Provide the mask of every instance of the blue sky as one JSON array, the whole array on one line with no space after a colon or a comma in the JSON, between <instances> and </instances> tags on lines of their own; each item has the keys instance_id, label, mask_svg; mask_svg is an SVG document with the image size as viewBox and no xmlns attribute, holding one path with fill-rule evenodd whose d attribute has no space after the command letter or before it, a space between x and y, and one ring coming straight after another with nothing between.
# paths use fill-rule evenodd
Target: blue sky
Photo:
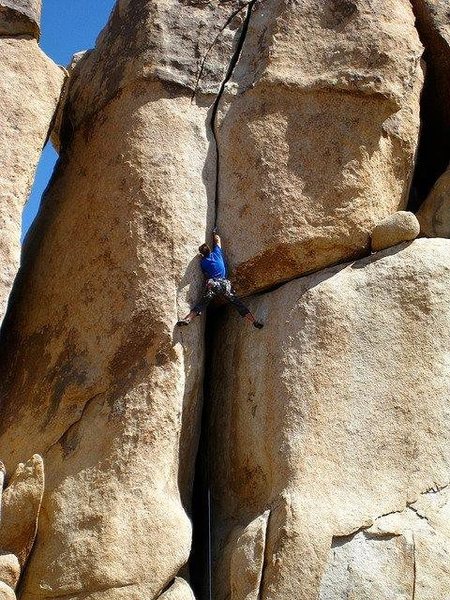
<instances>
[{"instance_id":1,"label":"blue sky","mask_svg":"<svg viewBox=\"0 0 450 600\"><path fill-rule=\"evenodd\" d=\"M43 6L41 26L42 32L40 43L43 50L58 64L67 65L75 52L91 48L95 45L96 38L106 23L116 0L43 0ZM44 149L40 162L31 195L25 207L22 222L22 238L31 224L38 210L41 197L51 176L57 157L56 153L50 143Z\"/></svg>"}]
</instances>

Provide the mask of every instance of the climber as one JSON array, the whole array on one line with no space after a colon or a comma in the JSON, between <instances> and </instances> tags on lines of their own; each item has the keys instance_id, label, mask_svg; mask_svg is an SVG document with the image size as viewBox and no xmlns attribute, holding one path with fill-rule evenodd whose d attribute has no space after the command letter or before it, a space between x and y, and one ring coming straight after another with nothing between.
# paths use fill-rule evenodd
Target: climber
<instances>
[{"instance_id":1,"label":"climber","mask_svg":"<svg viewBox=\"0 0 450 600\"><path fill-rule=\"evenodd\" d=\"M253 324L256 328L261 329L264 325L256 319L250 311L237 297L227 277L227 271L221 246L221 241L220 237L214 229L213 237L214 243L212 251L206 242L199 247L199 252L202 257L201 262L201 267L204 274L207 279L206 284L206 288L200 301L190 312L185 318L177 322L177 326L187 326L194 318L202 313L210 302L217 296L223 296L234 306L241 316L245 318Z\"/></svg>"}]
</instances>

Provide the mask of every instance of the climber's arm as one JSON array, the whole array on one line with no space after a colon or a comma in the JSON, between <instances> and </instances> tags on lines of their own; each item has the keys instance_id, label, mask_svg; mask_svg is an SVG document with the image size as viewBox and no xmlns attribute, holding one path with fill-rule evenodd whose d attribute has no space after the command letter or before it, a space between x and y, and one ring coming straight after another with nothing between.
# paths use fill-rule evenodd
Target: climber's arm
<instances>
[{"instance_id":1,"label":"climber's arm","mask_svg":"<svg viewBox=\"0 0 450 600\"><path fill-rule=\"evenodd\" d=\"M216 233L214 233L213 236L214 246L217 246L221 248L222 246L221 240L220 236Z\"/></svg>"}]
</instances>

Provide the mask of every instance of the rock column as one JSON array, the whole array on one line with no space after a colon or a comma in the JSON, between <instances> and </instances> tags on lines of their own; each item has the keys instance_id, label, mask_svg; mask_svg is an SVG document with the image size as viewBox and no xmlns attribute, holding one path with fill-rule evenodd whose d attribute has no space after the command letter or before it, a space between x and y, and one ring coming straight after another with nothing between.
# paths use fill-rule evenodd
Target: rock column
<instances>
[{"instance_id":1,"label":"rock column","mask_svg":"<svg viewBox=\"0 0 450 600\"><path fill-rule=\"evenodd\" d=\"M22 600L53 598L117 599L193 598L186 576L191 541L190 502L201 405L203 362L203 331L201 318L187 330L175 329L175 324L198 298L202 283L196 250L214 224L216 152L210 129L210 113L240 35L246 3L237 2L197 4L178 1L119 1L95 49L80 60L74 70L60 131L62 156L34 230L27 240L23 262L5 328L1 372L2 425L0 435L0 453L8 468L32 449L45 458L47 477L38 536L22 585Z\"/></svg>"},{"instance_id":2,"label":"rock column","mask_svg":"<svg viewBox=\"0 0 450 600\"><path fill-rule=\"evenodd\" d=\"M0 96L2 100L0 108L0 247L0 322L4 315L10 290L19 265L21 221L22 211L31 189L36 167L49 130L59 97L64 77L63 72L38 48L40 8L40 0L1 0L0 5Z\"/></svg>"}]
</instances>

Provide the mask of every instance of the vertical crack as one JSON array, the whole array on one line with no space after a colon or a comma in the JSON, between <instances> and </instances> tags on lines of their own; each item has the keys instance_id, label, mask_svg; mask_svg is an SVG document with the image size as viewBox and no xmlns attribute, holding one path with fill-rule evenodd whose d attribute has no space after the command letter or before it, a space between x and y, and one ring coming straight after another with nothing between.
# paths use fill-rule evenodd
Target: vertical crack
<instances>
[{"instance_id":1,"label":"vertical crack","mask_svg":"<svg viewBox=\"0 0 450 600\"><path fill-rule=\"evenodd\" d=\"M203 406L201 418L200 437L195 467L192 506L193 534L192 549L189 561L190 581L195 597L201 600L210 598L210 583L212 576L211 568L212 534L210 527L212 519L210 488L209 484L210 478L210 454L209 447L210 439L209 430L212 417L210 404L207 400L210 396L210 378L213 360L212 354L215 332L215 307L207 309L205 329L205 359L203 389Z\"/></svg>"},{"instance_id":2,"label":"vertical crack","mask_svg":"<svg viewBox=\"0 0 450 600\"><path fill-rule=\"evenodd\" d=\"M412 533L412 539L413 561L413 581L412 596L412 600L415 600L416 592L417 567L416 560L416 553L415 536L413 530Z\"/></svg>"},{"instance_id":3,"label":"vertical crack","mask_svg":"<svg viewBox=\"0 0 450 600\"><path fill-rule=\"evenodd\" d=\"M195 596L200 599L212 599L211 582L214 578L213 567L213 545L212 541L214 533L214 497L210 485L210 448L211 442L209 432L212 415L209 401L210 395L210 382L213 369L213 362L212 353L214 342L217 316L215 307L207 309L205 329L205 359L203 393L203 403L199 445L196 459L192 507L193 532L192 553L189 561L190 581ZM254 5L259 0L250 0L250 2L233 13L221 30L225 28L237 14L246 9L246 13L239 38L235 49L230 59L227 70L211 109L210 125L216 149L215 167L214 210L214 224L217 225L219 199L220 161L220 152L218 143L217 122L218 109L227 84L232 76L241 55L247 34ZM192 99L194 98L203 70L207 56L217 39L217 36L206 54L201 64L196 86Z\"/></svg>"},{"instance_id":4,"label":"vertical crack","mask_svg":"<svg viewBox=\"0 0 450 600\"><path fill-rule=\"evenodd\" d=\"M218 142L217 119L218 111L221 99L224 93L226 85L232 76L235 68L239 60L245 41L247 35L254 6L258 0L252 0L246 5L247 11L237 45L229 63L228 69L222 82L212 108L211 115L211 128L216 148L215 189L214 195L215 203L215 225L217 225L219 198L220 164L220 151Z\"/></svg>"},{"instance_id":5,"label":"vertical crack","mask_svg":"<svg viewBox=\"0 0 450 600\"><path fill-rule=\"evenodd\" d=\"M264 543L264 553L259 589L257 600L263 600L264 596L265 579L266 571L268 566L269 556L268 544L269 532L272 514L270 510L267 520L265 536Z\"/></svg>"},{"instance_id":6,"label":"vertical crack","mask_svg":"<svg viewBox=\"0 0 450 600\"><path fill-rule=\"evenodd\" d=\"M228 18L217 34L205 53L200 63L197 77L193 92L191 98L191 102L193 102L197 93L200 81L202 77L206 61L208 57L210 52L217 42L220 36L227 26L232 22L235 17L245 9L248 8L248 4L245 4L234 11Z\"/></svg>"}]
</instances>

